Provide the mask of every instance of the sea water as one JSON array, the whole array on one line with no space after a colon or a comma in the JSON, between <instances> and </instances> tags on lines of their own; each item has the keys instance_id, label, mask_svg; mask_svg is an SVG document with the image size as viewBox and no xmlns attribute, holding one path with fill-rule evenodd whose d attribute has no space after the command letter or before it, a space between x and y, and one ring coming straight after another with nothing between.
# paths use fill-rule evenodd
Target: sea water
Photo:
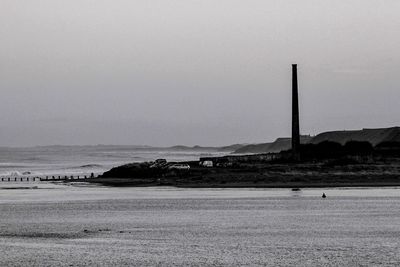
<instances>
[{"instance_id":1,"label":"sea water","mask_svg":"<svg viewBox=\"0 0 400 267\"><path fill-rule=\"evenodd\" d=\"M164 158L170 161L198 160L201 156L218 156L226 154L210 150L188 150L158 149L141 147L125 146L103 146L51 146L24 148L0 148L0 177L17 177L50 176L81 175L100 174L114 167L133 162L153 161L158 158Z\"/></svg>"},{"instance_id":2,"label":"sea water","mask_svg":"<svg viewBox=\"0 0 400 267\"><path fill-rule=\"evenodd\" d=\"M96 187L83 184L15 183L15 186L7 185L0 188L0 266L378 266L399 266L400 260L400 188L304 189L299 192L293 192L288 189L197 189L157 188L126 188ZM326 200L321 198L323 191L327 196Z\"/></svg>"}]
</instances>

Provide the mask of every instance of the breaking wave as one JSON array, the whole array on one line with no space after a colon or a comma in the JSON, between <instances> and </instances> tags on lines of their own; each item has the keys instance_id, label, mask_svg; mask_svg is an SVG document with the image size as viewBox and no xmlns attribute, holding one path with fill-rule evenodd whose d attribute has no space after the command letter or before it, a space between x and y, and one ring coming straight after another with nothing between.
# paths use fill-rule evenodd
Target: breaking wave
<instances>
[{"instance_id":1,"label":"breaking wave","mask_svg":"<svg viewBox=\"0 0 400 267\"><path fill-rule=\"evenodd\" d=\"M132 149L128 146L121 149L111 150L106 147L98 146L100 147L60 147L8 149L0 149L0 177L37 177L50 176L81 175L100 174L114 167L129 163L136 162L152 161L159 158L163 158L169 161L177 161L196 160L200 157L216 155L216 153L201 151L177 151L157 150L145 151Z\"/></svg>"}]
</instances>

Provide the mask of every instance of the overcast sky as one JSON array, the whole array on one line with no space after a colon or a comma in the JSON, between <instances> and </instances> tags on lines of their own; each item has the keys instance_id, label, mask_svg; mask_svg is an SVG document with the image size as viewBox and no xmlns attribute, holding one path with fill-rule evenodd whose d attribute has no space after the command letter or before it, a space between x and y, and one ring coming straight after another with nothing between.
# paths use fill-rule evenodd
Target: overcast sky
<instances>
[{"instance_id":1,"label":"overcast sky","mask_svg":"<svg viewBox=\"0 0 400 267\"><path fill-rule=\"evenodd\" d=\"M313 0L238 0L110 0L106 1L98 0L0 0L0 146L23 146L53 144L84 144L219 145L266 142L291 133L291 63L297 63L299 68L300 126L302 134L316 134L322 131L397 126L400 121L400 0Z\"/></svg>"}]
</instances>

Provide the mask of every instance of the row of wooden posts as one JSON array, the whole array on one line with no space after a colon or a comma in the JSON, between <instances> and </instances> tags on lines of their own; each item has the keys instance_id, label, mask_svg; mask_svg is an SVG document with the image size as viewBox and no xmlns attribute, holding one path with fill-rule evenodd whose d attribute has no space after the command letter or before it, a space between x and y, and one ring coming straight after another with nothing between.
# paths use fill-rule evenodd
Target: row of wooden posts
<instances>
[{"instance_id":1,"label":"row of wooden posts","mask_svg":"<svg viewBox=\"0 0 400 267\"><path fill-rule=\"evenodd\" d=\"M9 182L13 181L17 182L30 181L45 181L64 180L69 180L86 179L90 179L95 178L95 175L93 173L89 176L85 175L85 176L56 176L36 177L2 177L1 180L3 182Z\"/></svg>"}]
</instances>

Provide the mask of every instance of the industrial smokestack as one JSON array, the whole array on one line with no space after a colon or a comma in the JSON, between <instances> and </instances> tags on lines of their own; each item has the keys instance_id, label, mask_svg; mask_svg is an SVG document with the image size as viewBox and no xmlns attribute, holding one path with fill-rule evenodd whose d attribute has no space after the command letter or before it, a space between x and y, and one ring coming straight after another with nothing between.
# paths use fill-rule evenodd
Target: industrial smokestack
<instances>
[{"instance_id":1,"label":"industrial smokestack","mask_svg":"<svg viewBox=\"0 0 400 267\"><path fill-rule=\"evenodd\" d=\"M298 95L298 91L297 70L297 64L292 64L292 141L292 150L294 157L298 157L299 153L300 139L299 120L299 116Z\"/></svg>"}]
</instances>

